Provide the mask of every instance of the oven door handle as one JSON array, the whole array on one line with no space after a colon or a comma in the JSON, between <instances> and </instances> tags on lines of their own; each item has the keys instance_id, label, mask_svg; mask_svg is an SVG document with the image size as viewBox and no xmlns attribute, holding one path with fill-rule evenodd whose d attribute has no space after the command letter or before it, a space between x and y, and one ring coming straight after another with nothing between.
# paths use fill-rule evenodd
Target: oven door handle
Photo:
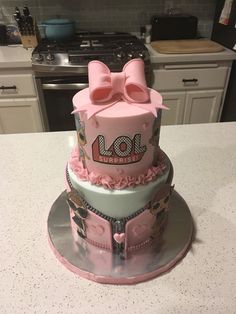
<instances>
[{"instance_id":1,"label":"oven door handle","mask_svg":"<svg viewBox=\"0 0 236 314\"><path fill-rule=\"evenodd\" d=\"M88 83L68 83L62 84L64 83L56 84L50 83L46 83L41 85L44 90L81 90L87 88L89 86Z\"/></svg>"}]
</instances>

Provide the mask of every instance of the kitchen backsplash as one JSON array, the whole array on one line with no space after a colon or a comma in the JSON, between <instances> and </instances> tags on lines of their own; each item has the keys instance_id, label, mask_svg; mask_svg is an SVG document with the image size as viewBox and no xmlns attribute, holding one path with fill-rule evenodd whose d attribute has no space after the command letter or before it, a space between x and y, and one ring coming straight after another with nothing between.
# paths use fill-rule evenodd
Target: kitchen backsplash
<instances>
[{"instance_id":1,"label":"kitchen backsplash","mask_svg":"<svg viewBox=\"0 0 236 314\"><path fill-rule=\"evenodd\" d=\"M98 0L32 0L28 1L16 0L1 0L1 7L4 17L4 21L8 23L13 21L11 17L14 12L15 5L21 8L25 5L29 7L32 15L36 17L38 22L51 18L59 17L72 19L76 22L77 30L104 31L116 31L139 32L141 25L149 24L152 15L169 12L188 13L198 17L198 23L199 35L205 37L210 37L214 12L215 0L138 0Z\"/></svg>"}]
</instances>

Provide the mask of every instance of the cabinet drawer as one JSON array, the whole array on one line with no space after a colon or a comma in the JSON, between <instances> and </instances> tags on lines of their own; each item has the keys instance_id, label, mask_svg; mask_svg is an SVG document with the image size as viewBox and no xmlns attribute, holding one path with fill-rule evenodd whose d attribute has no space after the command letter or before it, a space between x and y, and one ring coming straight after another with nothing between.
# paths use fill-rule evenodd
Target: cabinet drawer
<instances>
[{"instance_id":1,"label":"cabinet drawer","mask_svg":"<svg viewBox=\"0 0 236 314\"><path fill-rule=\"evenodd\" d=\"M204 68L206 69L187 69L181 70L183 69L177 70L154 70L154 81L153 88L159 90L159 91L176 90L202 89L211 88L223 88L226 82L227 77L228 69L227 67L219 67L221 68L210 69Z\"/></svg>"},{"instance_id":2,"label":"cabinet drawer","mask_svg":"<svg viewBox=\"0 0 236 314\"><path fill-rule=\"evenodd\" d=\"M33 80L33 76L30 74L17 74L15 75L0 75L0 98L21 97L30 96L34 96L37 94L36 93Z\"/></svg>"}]
</instances>

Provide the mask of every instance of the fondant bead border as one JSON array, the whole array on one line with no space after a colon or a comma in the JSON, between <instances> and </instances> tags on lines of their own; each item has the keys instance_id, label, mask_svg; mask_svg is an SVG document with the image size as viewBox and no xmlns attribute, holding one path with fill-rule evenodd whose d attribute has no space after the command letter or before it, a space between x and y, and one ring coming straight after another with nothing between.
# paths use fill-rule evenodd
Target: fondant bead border
<instances>
[{"instance_id":1,"label":"fondant bead border","mask_svg":"<svg viewBox=\"0 0 236 314\"><path fill-rule=\"evenodd\" d=\"M110 252L112 252L112 250L107 246L98 242L92 240L88 238L84 239L89 243L99 248L106 250Z\"/></svg>"},{"instance_id":2,"label":"fondant bead border","mask_svg":"<svg viewBox=\"0 0 236 314\"><path fill-rule=\"evenodd\" d=\"M153 240L154 239L150 238L148 239L143 242L133 246L131 246L127 248L127 252L131 252L135 251L139 249L141 249L145 247L153 242Z\"/></svg>"}]
</instances>

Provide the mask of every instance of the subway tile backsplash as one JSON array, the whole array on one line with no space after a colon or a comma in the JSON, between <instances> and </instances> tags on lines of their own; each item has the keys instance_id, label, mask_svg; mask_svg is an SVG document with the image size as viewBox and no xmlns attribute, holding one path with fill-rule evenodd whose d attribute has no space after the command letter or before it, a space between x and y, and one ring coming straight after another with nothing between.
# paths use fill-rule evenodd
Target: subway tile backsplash
<instances>
[{"instance_id":1,"label":"subway tile backsplash","mask_svg":"<svg viewBox=\"0 0 236 314\"><path fill-rule=\"evenodd\" d=\"M199 36L208 37L211 35L212 23L214 12L215 0L153 0L76 0L32 0L28 1L16 0L1 0L0 7L1 7L0 16L1 21L1 11L3 16L4 21L8 23L13 21L12 16L15 6L22 8L25 5L29 7L32 15L36 17L38 22L51 18L59 17L62 18L69 18L76 21L77 30L102 31L116 31L139 32L141 25L149 24L151 17L155 14L170 12L186 13L194 15L198 17L198 24Z\"/></svg>"}]
</instances>

